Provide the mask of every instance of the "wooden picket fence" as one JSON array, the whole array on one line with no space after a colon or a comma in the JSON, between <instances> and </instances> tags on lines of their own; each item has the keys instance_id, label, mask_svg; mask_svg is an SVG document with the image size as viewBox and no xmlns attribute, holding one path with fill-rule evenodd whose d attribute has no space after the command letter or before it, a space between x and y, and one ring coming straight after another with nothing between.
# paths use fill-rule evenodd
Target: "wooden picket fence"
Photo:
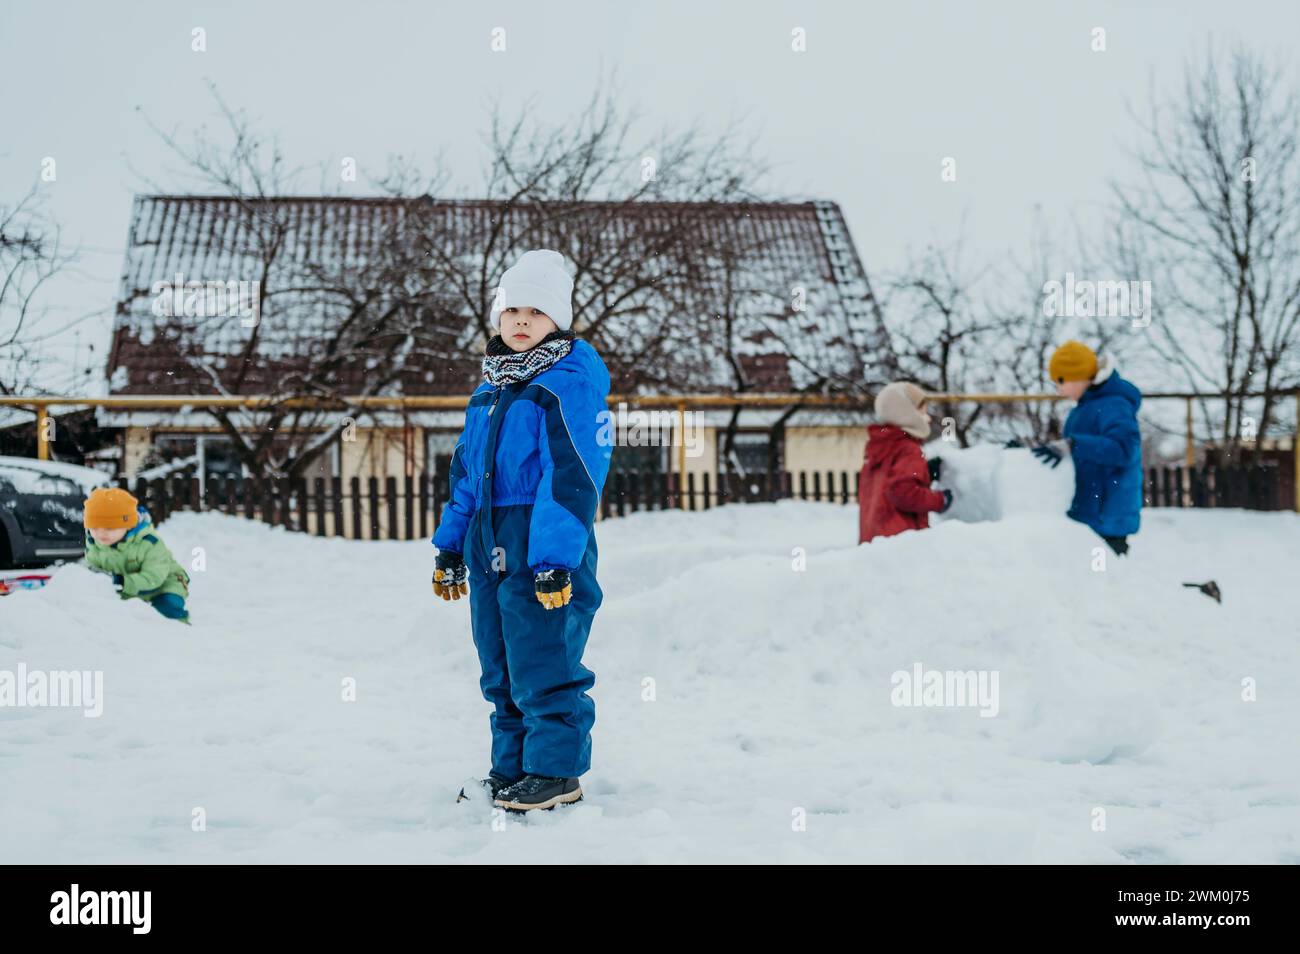
<instances>
[{"instance_id":1,"label":"wooden picket fence","mask_svg":"<svg viewBox=\"0 0 1300 954\"><path fill-rule=\"evenodd\" d=\"M431 537L447 501L446 481L427 474L399 477L284 479L214 478L207 481L205 493L197 478L177 477L135 481L129 488L150 510L156 523L175 512L207 510L240 516L312 535L375 540L411 540ZM697 511L730 504L794 499L856 505L858 473L841 471L759 473L752 475L688 473L683 483L681 475L618 471L609 473L599 507L602 518L621 517L633 512L681 509ZM1182 467L1150 468L1145 475L1145 502L1148 507L1287 509L1274 467L1216 467L1187 469Z\"/></svg>"},{"instance_id":2,"label":"wooden picket fence","mask_svg":"<svg viewBox=\"0 0 1300 954\"><path fill-rule=\"evenodd\" d=\"M1201 467L1187 468L1182 466L1149 468L1146 472L1144 495L1146 505L1155 507L1236 508L1259 510L1291 510L1291 498L1276 466L1235 466L1207 465Z\"/></svg>"},{"instance_id":3,"label":"wooden picket fence","mask_svg":"<svg viewBox=\"0 0 1300 954\"><path fill-rule=\"evenodd\" d=\"M136 481L129 486L133 494L148 508L156 524L178 511L213 511L259 520L268 524L318 536L336 536L357 539L415 540L432 535L446 501L446 483L422 476L395 477L290 479L286 478L210 478L203 487L196 477L173 477Z\"/></svg>"},{"instance_id":4,"label":"wooden picket fence","mask_svg":"<svg viewBox=\"0 0 1300 954\"><path fill-rule=\"evenodd\" d=\"M621 516L641 510L687 509L692 511L708 509L730 503L771 502L782 499L796 499L845 504L856 503L858 474L845 471L801 472L760 473L742 477L735 474L698 474L688 471L684 487L680 474L613 472L609 473L602 498L601 509L603 517Z\"/></svg>"},{"instance_id":5,"label":"wooden picket fence","mask_svg":"<svg viewBox=\"0 0 1300 954\"><path fill-rule=\"evenodd\" d=\"M214 511L248 518L314 535L376 540L411 540L431 537L447 501L446 479L423 474L401 477L287 479L211 478L203 487L197 478L177 476L124 483L148 509L157 524L178 511ZM856 502L857 474L826 472L749 476L688 474L684 486L679 475L610 472L599 508L604 519L637 511L675 509L701 510L730 503L770 501L789 498L846 504Z\"/></svg>"}]
</instances>

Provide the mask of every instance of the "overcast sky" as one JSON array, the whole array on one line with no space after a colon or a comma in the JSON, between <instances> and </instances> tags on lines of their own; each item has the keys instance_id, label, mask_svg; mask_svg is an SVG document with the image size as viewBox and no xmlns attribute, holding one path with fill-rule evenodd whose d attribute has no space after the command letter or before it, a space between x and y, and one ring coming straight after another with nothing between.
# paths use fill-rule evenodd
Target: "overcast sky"
<instances>
[{"instance_id":1,"label":"overcast sky","mask_svg":"<svg viewBox=\"0 0 1300 954\"><path fill-rule=\"evenodd\" d=\"M1184 63L1211 39L1285 57L1300 34L1300 4L1290 1L1088 3L1008 2L775 3L771 2L540 3L224 2L7 2L0 9L0 204L12 203L37 181L44 157L56 159L57 180L41 185L69 243L82 248L80 266L49 289L46 328L100 310L62 338L65 360L76 346L83 366L91 343L102 366L133 194L147 189L132 166L177 192L186 187L137 108L166 128L218 127L207 79L264 130L277 133L290 161L309 165L353 155L361 165L355 194L372 192L365 176L382 173L389 155L444 156L454 177L449 193L473 195L480 178L485 107L496 96L510 109L532 96L546 121L563 121L588 99L598 78L615 69L628 105L639 106L652 126L696 119L708 130L744 118L776 171L771 185L786 195L838 201L869 271L892 269L929 240L950 241L964 221L970 258L989 260L1025 248L1036 204L1052 223L1095 222L1107 200L1107 182L1131 168L1121 148L1136 136L1124 105L1145 103L1150 83L1177 84ZM957 159L957 182L940 180L943 157ZM1106 29L1106 52L1091 51L1093 29ZM492 30L505 28L506 52L491 51ZM206 53L190 49L195 27L206 31ZM795 27L806 32L806 52L790 49ZM46 385L58 391L72 383L71 373L59 373Z\"/></svg>"}]
</instances>

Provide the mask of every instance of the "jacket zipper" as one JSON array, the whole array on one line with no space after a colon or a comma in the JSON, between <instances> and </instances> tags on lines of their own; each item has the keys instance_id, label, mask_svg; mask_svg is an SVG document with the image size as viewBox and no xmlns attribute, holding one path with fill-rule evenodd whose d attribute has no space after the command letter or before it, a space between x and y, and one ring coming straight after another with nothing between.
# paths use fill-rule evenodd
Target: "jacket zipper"
<instances>
[{"instance_id":1,"label":"jacket zipper","mask_svg":"<svg viewBox=\"0 0 1300 954\"><path fill-rule=\"evenodd\" d=\"M486 567L491 567L495 545L491 508L493 491L491 484L492 470L494 466L497 435L491 419L501 396L504 386L497 386L488 414L490 420L485 437L483 458L481 462L483 469L480 485L479 517L480 527L480 539Z\"/></svg>"}]
</instances>

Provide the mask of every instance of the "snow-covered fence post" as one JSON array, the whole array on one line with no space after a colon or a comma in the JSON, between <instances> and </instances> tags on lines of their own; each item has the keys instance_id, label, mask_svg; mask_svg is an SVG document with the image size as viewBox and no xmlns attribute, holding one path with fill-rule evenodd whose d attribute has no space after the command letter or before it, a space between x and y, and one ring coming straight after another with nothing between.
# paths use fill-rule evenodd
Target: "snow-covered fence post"
<instances>
[{"instance_id":1,"label":"snow-covered fence post","mask_svg":"<svg viewBox=\"0 0 1300 954\"><path fill-rule=\"evenodd\" d=\"M325 481L323 477L315 477L313 481L313 498L315 518L315 536L325 536Z\"/></svg>"},{"instance_id":2,"label":"snow-covered fence post","mask_svg":"<svg viewBox=\"0 0 1300 954\"><path fill-rule=\"evenodd\" d=\"M331 503L333 515L333 535L339 537L345 537L346 535L343 513L343 486L341 477L331 477L330 482Z\"/></svg>"},{"instance_id":3,"label":"snow-covered fence post","mask_svg":"<svg viewBox=\"0 0 1300 954\"><path fill-rule=\"evenodd\" d=\"M297 478L295 482L295 489L298 506L298 531L305 534L310 533L309 512L309 504L306 478Z\"/></svg>"},{"instance_id":4,"label":"snow-covered fence post","mask_svg":"<svg viewBox=\"0 0 1300 954\"><path fill-rule=\"evenodd\" d=\"M274 477L267 477L261 483L263 494L263 507L260 520L271 526L279 526L285 524L279 510L282 497L278 490L279 480Z\"/></svg>"},{"instance_id":5,"label":"snow-covered fence post","mask_svg":"<svg viewBox=\"0 0 1300 954\"><path fill-rule=\"evenodd\" d=\"M260 492L260 482L257 478L250 476L244 480L242 485L245 518L251 520L256 519L258 510L258 499Z\"/></svg>"},{"instance_id":6,"label":"snow-covered fence post","mask_svg":"<svg viewBox=\"0 0 1300 954\"><path fill-rule=\"evenodd\" d=\"M679 425L678 469L679 481L681 476L686 470L686 439L685 430L687 418L687 405L686 401L680 401L677 408L677 421ZM684 510L685 505L684 501L678 501Z\"/></svg>"},{"instance_id":7,"label":"snow-covered fence post","mask_svg":"<svg viewBox=\"0 0 1300 954\"><path fill-rule=\"evenodd\" d=\"M1209 464L1193 470L1191 477L1192 507L1203 508L1209 505L1209 489L1208 485L1209 475Z\"/></svg>"},{"instance_id":8,"label":"snow-covered fence post","mask_svg":"<svg viewBox=\"0 0 1300 954\"><path fill-rule=\"evenodd\" d=\"M630 472L627 474L628 484L629 509L634 513L641 509L640 504L640 498L639 475L635 472Z\"/></svg>"},{"instance_id":9,"label":"snow-covered fence post","mask_svg":"<svg viewBox=\"0 0 1300 954\"><path fill-rule=\"evenodd\" d=\"M270 526L289 527L289 522L286 516L287 505L289 501L283 478L271 477L265 481L267 504L267 508L261 519Z\"/></svg>"},{"instance_id":10,"label":"snow-covered fence post","mask_svg":"<svg viewBox=\"0 0 1300 954\"><path fill-rule=\"evenodd\" d=\"M367 479L369 514L369 539L374 540L380 539L381 528L378 485L378 477L372 475Z\"/></svg>"},{"instance_id":11,"label":"snow-covered fence post","mask_svg":"<svg viewBox=\"0 0 1300 954\"><path fill-rule=\"evenodd\" d=\"M391 474L385 477L385 484L387 527L387 536L389 540L396 540L400 538L400 528L398 524L397 491L396 477Z\"/></svg>"},{"instance_id":12,"label":"snow-covered fence post","mask_svg":"<svg viewBox=\"0 0 1300 954\"><path fill-rule=\"evenodd\" d=\"M431 480L427 471L422 471L418 477L419 484L418 495L419 517L419 538L428 538L429 484Z\"/></svg>"},{"instance_id":13,"label":"snow-covered fence post","mask_svg":"<svg viewBox=\"0 0 1300 954\"><path fill-rule=\"evenodd\" d=\"M434 492L435 528L440 517L442 507L450 501L450 486L449 482L439 479L435 485Z\"/></svg>"},{"instance_id":14,"label":"snow-covered fence post","mask_svg":"<svg viewBox=\"0 0 1300 954\"><path fill-rule=\"evenodd\" d=\"M351 526L353 539L362 539L361 500L361 485L359 476L352 476L349 483L349 498L351 505Z\"/></svg>"},{"instance_id":15,"label":"snow-covered fence post","mask_svg":"<svg viewBox=\"0 0 1300 954\"><path fill-rule=\"evenodd\" d=\"M280 525L288 529L297 529L296 499L297 481L288 477L282 477L278 482L282 494L280 516Z\"/></svg>"},{"instance_id":16,"label":"snow-covered fence post","mask_svg":"<svg viewBox=\"0 0 1300 954\"><path fill-rule=\"evenodd\" d=\"M171 501L168 491L168 486L169 482L167 478L163 478L154 482L156 498L158 502L158 507L159 515L156 519L158 523L165 521L169 515L171 510Z\"/></svg>"},{"instance_id":17,"label":"snow-covered fence post","mask_svg":"<svg viewBox=\"0 0 1300 954\"><path fill-rule=\"evenodd\" d=\"M414 480L412 474L405 474L404 479L404 492L403 496L404 512L404 540L415 540L414 509Z\"/></svg>"},{"instance_id":18,"label":"snow-covered fence post","mask_svg":"<svg viewBox=\"0 0 1300 954\"><path fill-rule=\"evenodd\" d=\"M615 514L620 517L624 515L623 477L623 473L620 471L611 475L613 479L607 482L607 486L613 489L611 491L613 497Z\"/></svg>"}]
</instances>

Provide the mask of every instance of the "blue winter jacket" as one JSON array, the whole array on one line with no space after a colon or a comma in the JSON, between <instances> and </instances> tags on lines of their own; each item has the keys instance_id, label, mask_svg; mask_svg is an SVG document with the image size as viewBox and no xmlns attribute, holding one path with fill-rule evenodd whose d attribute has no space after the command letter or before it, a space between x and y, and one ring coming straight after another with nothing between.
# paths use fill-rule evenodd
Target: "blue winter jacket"
<instances>
[{"instance_id":1,"label":"blue winter jacket","mask_svg":"<svg viewBox=\"0 0 1300 954\"><path fill-rule=\"evenodd\" d=\"M529 525L527 562L534 572L552 568L576 569L582 562L609 467L613 444L606 401L611 383L608 371L593 346L578 338L569 354L528 381L498 386L484 382L471 394L464 429L453 454L450 473L450 497L432 541L440 549L464 554L473 516L485 508L533 504ZM475 524L486 556L494 549L492 519L483 519Z\"/></svg>"},{"instance_id":2,"label":"blue winter jacket","mask_svg":"<svg viewBox=\"0 0 1300 954\"><path fill-rule=\"evenodd\" d=\"M1067 516L1086 524L1102 536L1126 536L1138 531L1143 500L1143 474L1141 456L1141 438L1137 418L1142 396L1135 386L1112 371L1100 381L1089 387L1066 419L1063 434L1072 440L1072 456L1075 469L1075 495Z\"/></svg>"}]
</instances>

